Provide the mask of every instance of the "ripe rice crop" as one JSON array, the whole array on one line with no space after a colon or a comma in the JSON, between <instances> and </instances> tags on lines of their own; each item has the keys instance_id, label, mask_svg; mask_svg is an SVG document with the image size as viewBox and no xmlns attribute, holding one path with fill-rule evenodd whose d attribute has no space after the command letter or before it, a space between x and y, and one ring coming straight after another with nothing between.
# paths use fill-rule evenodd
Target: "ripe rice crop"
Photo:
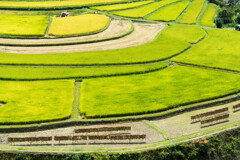
<instances>
[{"instance_id":1,"label":"ripe rice crop","mask_svg":"<svg viewBox=\"0 0 240 160\"><path fill-rule=\"evenodd\" d=\"M125 0L88 0L66 0L64 1L1 1L0 7L5 8L43 8L41 9L48 8L59 8L76 7L89 5L100 4L109 3L124 2Z\"/></svg>"},{"instance_id":2,"label":"ripe rice crop","mask_svg":"<svg viewBox=\"0 0 240 160\"><path fill-rule=\"evenodd\" d=\"M108 25L110 21L110 18L104 15L94 14L85 14L77 16L61 17L54 17L51 24L48 34L51 35L59 36L80 35L84 35L96 33L101 31L105 29Z\"/></svg>"},{"instance_id":3,"label":"ripe rice crop","mask_svg":"<svg viewBox=\"0 0 240 160\"><path fill-rule=\"evenodd\" d=\"M0 36L43 36L48 25L49 19L49 17L47 16L27 16L9 15L1 15L0 18Z\"/></svg>"}]
</instances>

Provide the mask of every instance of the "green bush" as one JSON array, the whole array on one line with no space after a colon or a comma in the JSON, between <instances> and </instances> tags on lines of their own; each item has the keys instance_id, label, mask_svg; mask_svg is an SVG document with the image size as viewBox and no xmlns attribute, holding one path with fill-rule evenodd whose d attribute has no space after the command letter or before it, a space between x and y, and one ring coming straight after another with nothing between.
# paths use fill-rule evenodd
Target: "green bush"
<instances>
[{"instance_id":1,"label":"green bush","mask_svg":"<svg viewBox=\"0 0 240 160\"><path fill-rule=\"evenodd\" d=\"M222 28L223 24L223 20L221 18L217 18L219 19L216 19L215 23L216 23L217 28Z\"/></svg>"},{"instance_id":2,"label":"green bush","mask_svg":"<svg viewBox=\"0 0 240 160\"><path fill-rule=\"evenodd\" d=\"M222 19L224 24L231 23L233 22L233 19L232 19L234 15L234 13L232 9L228 8L225 8L221 9L218 13L217 18L221 18Z\"/></svg>"},{"instance_id":3,"label":"green bush","mask_svg":"<svg viewBox=\"0 0 240 160\"><path fill-rule=\"evenodd\" d=\"M239 25L240 23L240 16L239 14L235 20Z\"/></svg>"}]
</instances>

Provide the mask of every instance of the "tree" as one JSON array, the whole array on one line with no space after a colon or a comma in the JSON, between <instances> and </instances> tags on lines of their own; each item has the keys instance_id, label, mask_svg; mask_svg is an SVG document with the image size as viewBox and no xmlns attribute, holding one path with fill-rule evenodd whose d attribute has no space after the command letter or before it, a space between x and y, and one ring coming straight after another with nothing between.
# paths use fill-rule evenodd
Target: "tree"
<instances>
[{"instance_id":1,"label":"tree","mask_svg":"<svg viewBox=\"0 0 240 160\"><path fill-rule=\"evenodd\" d=\"M238 4L239 0L228 0L228 5L232 7L233 7L233 6Z\"/></svg>"},{"instance_id":2,"label":"tree","mask_svg":"<svg viewBox=\"0 0 240 160\"><path fill-rule=\"evenodd\" d=\"M224 9L220 10L217 16L217 18L219 18L223 20L223 24L232 23L233 22L232 18L234 15L234 13L232 9L230 8L222 8Z\"/></svg>"},{"instance_id":3,"label":"tree","mask_svg":"<svg viewBox=\"0 0 240 160\"><path fill-rule=\"evenodd\" d=\"M240 16L239 14L235 20L239 25L240 23Z\"/></svg>"},{"instance_id":4,"label":"tree","mask_svg":"<svg viewBox=\"0 0 240 160\"><path fill-rule=\"evenodd\" d=\"M215 23L216 23L217 28L222 28L223 24L223 20L221 18L217 18L219 19L216 19Z\"/></svg>"}]
</instances>

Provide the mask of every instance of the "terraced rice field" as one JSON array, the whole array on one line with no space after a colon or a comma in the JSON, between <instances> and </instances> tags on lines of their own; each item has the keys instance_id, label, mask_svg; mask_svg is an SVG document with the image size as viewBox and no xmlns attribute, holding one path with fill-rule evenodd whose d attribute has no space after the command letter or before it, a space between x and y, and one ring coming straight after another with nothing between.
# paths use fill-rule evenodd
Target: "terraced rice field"
<instances>
[{"instance_id":1,"label":"terraced rice field","mask_svg":"<svg viewBox=\"0 0 240 160\"><path fill-rule=\"evenodd\" d=\"M102 11L107 11L120 10L133 8L142 6L143 5L150 4L148 3L152 3L155 1L150 0L149 1L145 1L133 2L121 4L115 4L111 5L97 6L91 7L89 8L94 9Z\"/></svg>"},{"instance_id":2,"label":"terraced rice field","mask_svg":"<svg viewBox=\"0 0 240 160\"><path fill-rule=\"evenodd\" d=\"M145 19L151 20L168 21L175 21L177 18L189 4L189 1L182 1L184 2L175 3L177 4L170 5L162 9L161 9L156 12L152 14L148 17Z\"/></svg>"},{"instance_id":3,"label":"terraced rice field","mask_svg":"<svg viewBox=\"0 0 240 160\"><path fill-rule=\"evenodd\" d=\"M0 38L0 44L5 45L25 46L41 46L52 45L52 46L68 44L78 44L90 42L96 42L106 40L117 39L129 34L133 32L134 28L132 23L131 21L119 20L111 20L111 21L108 27L104 31L94 34L82 36L66 37L62 38L46 39L20 39L4 38Z\"/></svg>"},{"instance_id":4,"label":"terraced rice field","mask_svg":"<svg viewBox=\"0 0 240 160\"><path fill-rule=\"evenodd\" d=\"M187 103L191 103L219 97L234 92L238 92L240 88L235 84L239 84L240 76L235 74L189 67L176 66L157 72L141 75L131 76L112 78L96 79L84 81L82 85L82 91L80 111L86 113L86 117L99 117L129 114L144 113L154 111L158 111L180 106Z\"/></svg>"},{"instance_id":5,"label":"terraced rice field","mask_svg":"<svg viewBox=\"0 0 240 160\"><path fill-rule=\"evenodd\" d=\"M206 0L194 0L191 5L191 6L187 11L180 21L180 23L188 24L192 24L196 23L198 16L200 13L204 5L205 1Z\"/></svg>"},{"instance_id":6,"label":"terraced rice field","mask_svg":"<svg viewBox=\"0 0 240 160\"><path fill-rule=\"evenodd\" d=\"M10 1L1 1L0 8L0 51L0 132L15 127L13 131L27 127L37 130L42 127L52 127L69 125L101 123L110 123L119 124L118 121L136 120L139 125L132 125L136 134L149 131L148 135L157 135L155 139L147 137L146 144L160 141L166 144L170 144L164 132L152 124L152 118L163 118L155 124L164 127L170 124L169 120L165 122L165 113L170 117L179 117L183 114L184 120L178 121L190 128L186 133L178 130L174 133L174 137L189 136L196 124L190 126L189 111L195 109L194 113L200 110L199 106L209 107L214 104L238 100L240 92L239 42L240 32L226 29L216 29L214 23L214 17L217 12L217 6L204 0L166 0L158 1L94 0L38 1L24 0ZM52 150L67 150L72 147L72 142L69 147L64 148L66 144L51 147ZM74 151L85 151L85 148L78 147L86 144L80 143L73 147ZM7 135L0 134L0 145L6 142ZM68 11L71 15L63 18L59 17L62 11ZM206 133L204 129L198 128L198 131ZM128 146L145 145L135 143ZM229 128L222 123L222 128ZM228 123L232 125L232 117ZM60 134L70 133L69 130ZM169 127L168 134L173 128ZM122 143L122 148L127 144ZM32 134L37 136L38 132ZM121 146L116 144L115 148ZM110 144L104 144L110 147Z\"/></svg>"},{"instance_id":7,"label":"terraced rice field","mask_svg":"<svg viewBox=\"0 0 240 160\"><path fill-rule=\"evenodd\" d=\"M92 14L84 14L84 15L65 17L64 18L58 17L53 17L53 18L48 34L51 35L59 36L84 35L96 33L101 31L107 28L110 22L110 18L104 15Z\"/></svg>"},{"instance_id":8,"label":"terraced rice field","mask_svg":"<svg viewBox=\"0 0 240 160\"><path fill-rule=\"evenodd\" d=\"M27 117L21 121L17 119L13 121L6 119L6 122L45 121L69 117L72 111L73 91L73 84L70 88L68 83L73 83L73 81L64 81L60 79L84 79L81 89L81 100L80 113L74 112L76 114L84 115L91 118L119 115L135 114L166 110L186 104L212 99L236 92L238 92L238 88L233 88L233 84L239 80L238 75L215 71L180 66L168 67L172 65L171 59L178 62L196 64L201 62L208 63L206 59L201 61L196 50L201 51L197 47L202 46L201 54L206 53L204 44L214 48L209 41L217 42L215 34L220 31L216 29L206 29L199 26L174 24L167 26L162 23L148 23L132 22L128 20L113 19L103 14L81 14L86 10L82 9L80 15L62 18L54 16L50 24L49 18L54 12L45 12L49 16L38 15L42 11L19 11L23 20L33 17L46 19L40 26L45 25L42 35L47 34L54 37L47 37L43 39L22 39L0 38L0 59L0 78L5 85L10 80L49 80L47 81L35 81L41 86L42 90L29 89L37 94L46 94L51 88L44 89L44 84L57 82L55 89L68 89L66 94L68 98L63 99L64 108L61 113L52 114L52 118L48 114L39 119L37 114L32 118ZM184 12L182 20L191 14L191 18L196 20L205 1L194 0L191 5L189 1L169 0L164 0L158 2L148 1L132 2L120 4L103 5L90 7L95 10L109 11L110 14L155 21L175 21ZM202 20L203 22L210 15L211 3ZM76 36L78 37L54 39L59 36ZM224 31L220 39L233 31ZM10 15L14 18L16 11L9 11ZM229 77L229 81L225 79L215 80L219 77ZM99 109L112 106L103 112ZM197 63L190 61L196 56ZM10 83L15 85L22 82L16 81ZM28 24L18 25L13 26L24 27ZM173 94L181 90L183 94ZM140 105L141 99L145 99L144 103ZM195 90L202 84L201 90ZM28 30L26 35L30 35L31 30ZM9 100L0 99L1 103ZM31 13L36 16L27 16ZM216 87L221 84L223 88ZM124 86L132 89L126 90ZM200 6L196 11L195 6ZM91 34L85 37L81 35ZM226 69L232 69L228 65ZM65 87L59 87L62 83ZM55 99L53 95L49 99ZM208 56L210 62L212 57ZM7 102L4 106L11 104ZM100 99L105 99L101 103ZM90 100L94 103L89 104ZM17 32L12 34L16 36ZM122 108L119 106L127 106Z\"/></svg>"},{"instance_id":9,"label":"terraced rice field","mask_svg":"<svg viewBox=\"0 0 240 160\"><path fill-rule=\"evenodd\" d=\"M62 8L75 7L88 5L110 3L117 3L127 1L125 0L90 0L92 1L86 0L80 0L82 1L76 0L67 0L65 1L2 1L0 5L0 8L16 8L14 9L23 8L27 9L30 8L40 8L45 9L50 8Z\"/></svg>"},{"instance_id":10,"label":"terraced rice field","mask_svg":"<svg viewBox=\"0 0 240 160\"><path fill-rule=\"evenodd\" d=\"M183 54L173 59L175 61L185 63L200 65L209 67L226 69L240 71L240 69L238 59L240 58L238 53L237 50L239 50L239 45L235 45L239 42L240 38L240 33L236 31L230 30L208 29L207 28L208 37L200 43L195 46Z\"/></svg>"},{"instance_id":11,"label":"terraced rice field","mask_svg":"<svg viewBox=\"0 0 240 160\"><path fill-rule=\"evenodd\" d=\"M204 30L200 27L199 26L187 25L170 25L166 31L161 34L178 39L183 40L189 43L196 43L202 39L206 34Z\"/></svg>"},{"instance_id":12,"label":"terraced rice field","mask_svg":"<svg viewBox=\"0 0 240 160\"><path fill-rule=\"evenodd\" d=\"M84 79L100 77L113 76L117 76L133 74L137 74L151 72L164 68L168 66L166 63L159 63L157 64L136 65L122 66L116 66L106 67L102 66L96 67L98 66L92 67L35 67L5 66L1 66L0 69L0 79L9 80L27 80L58 79L73 79L77 78Z\"/></svg>"},{"instance_id":13,"label":"terraced rice field","mask_svg":"<svg viewBox=\"0 0 240 160\"><path fill-rule=\"evenodd\" d=\"M80 65L103 64L121 64L136 63L156 61L160 61L178 54L180 52L190 47L190 44L184 41L163 35L159 35L154 41L139 46L121 49L98 51L85 52L67 53L61 53L60 57L58 53L52 54L18 54L0 53L0 64L27 64L56 65L60 64L65 65ZM172 47L173 44L176 47Z\"/></svg>"},{"instance_id":14,"label":"terraced rice field","mask_svg":"<svg viewBox=\"0 0 240 160\"><path fill-rule=\"evenodd\" d=\"M9 15L1 15L0 18L0 35L1 37L12 36L43 36L47 27L48 26L49 18L48 16L27 16Z\"/></svg>"},{"instance_id":15,"label":"terraced rice field","mask_svg":"<svg viewBox=\"0 0 240 160\"><path fill-rule=\"evenodd\" d=\"M207 10L204 15L201 21L201 25L206 26L215 27L215 25L213 21L214 17L216 13L217 7L215 4L209 4L207 8Z\"/></svg>"},{"instance_id":16,"label":"terraced rice field","mask_svg":"<svg viewBox=\"0 0 240 160\"><path fill-rule=\"evenodd\" d=\"M144 17L158 9L166 5L179 1L180 0L163 0L161 1L152 3L144 6L131 9L129 9L118 11L114 11L110 12L110 13L115 15L127 17L134 18L140 18Z\"/></svg>"},{"instance_id":17,"label":"terraced rice field","mask_svg":"<svg viewBox=\"0 0 240 160\"><path fill-rule=\"evenodd\" d=\"M73 91L74 81L71 80L67 81L58 80L60 81L38 81L32 82L26 81L28 82L20 81L0 81L0 101L6 103L1 107L0 118L0 123L21 123L19 122L26 123L37 122L67 118L71 115L72 109L73 95Z\"/></svg>"}]
</instances>

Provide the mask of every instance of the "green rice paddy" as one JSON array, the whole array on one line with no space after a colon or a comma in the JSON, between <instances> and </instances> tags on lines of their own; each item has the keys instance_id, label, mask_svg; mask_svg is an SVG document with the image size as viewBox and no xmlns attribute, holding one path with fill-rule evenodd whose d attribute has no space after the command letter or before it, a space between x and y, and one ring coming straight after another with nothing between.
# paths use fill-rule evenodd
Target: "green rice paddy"
<instances>
[{"instance_id":1,"label":"green rice paddy","mask_svg":"<svg viewBox=\"0 0 240 160\"><path fill-rule=\"evenodd\" d=\"M19 122L25 123L47 121L68 118L71 114L72 110L74 81L72 80L66 81L61 80L57 81L30 81L32 82L26 81L0 81L0 101L6 103L0 107L0 123L21 123Z\"/></svg>"},{"instance_id":2,"label":"green rice paddy","mask_svg":"<svg viewBox=\"0 0 240 160\"><path fill-rule=\"evenodd\" d=\"M184 1L182 2L181 2L165 7L164 8L159 10L148 17L145 19L151 20L168 21L175 21L177 18L189 4L189 1Z\"/></svg>"},{"instance_id":3,"label":"green rice paddy","mask_svg":"<svg viewBox=\"0 0 240 160\"><path fill-rule=\"evenodd\" d=\"M144 113L164 110L190 103L202 101L222 96L239 91L240 75L229 73L183 66L175 66L165 70L141 75L128 76L109 78L95 79L83 81L82 86L80 110L83 115L83 113L88 117L104 117L118 115Z\"/></svg>"}]
</instances>

